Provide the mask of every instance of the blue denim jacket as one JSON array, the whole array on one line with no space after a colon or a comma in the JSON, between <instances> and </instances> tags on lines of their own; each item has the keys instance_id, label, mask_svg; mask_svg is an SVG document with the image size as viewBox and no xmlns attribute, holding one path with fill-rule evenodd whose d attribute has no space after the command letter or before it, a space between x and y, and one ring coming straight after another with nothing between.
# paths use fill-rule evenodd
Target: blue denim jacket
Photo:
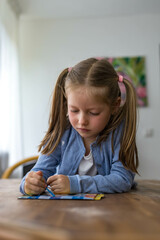
<instances>
[{"instance_id":1,"label":"blue denim jacket","mask_svg":"<svg viewBox=\"0 0 160 240\"><path fill-rule=\"evenodd\" d=\"M109 136L100 146L93 143L90 146L95 164L97 168L98 174L95 176L79 176L77 173L79 165L85 153L85 148L81 137L74 128L70 127L70 129L66 130L59 144L53 153L49 155L40 155L38 161L32 169L32 171L36 171L41 170L46 181L51 175L58 174L68 175L70 182L70 193L118 193L125 192L130 190L133 184L135 174L125 168L119 160L120 140L121 127L118 128L114 138L114 153L112 153L111 140L111 133ZM20 187L20 191L25 195L24 188L25 176L22 180Z\"/></svg>"}]
</instances>

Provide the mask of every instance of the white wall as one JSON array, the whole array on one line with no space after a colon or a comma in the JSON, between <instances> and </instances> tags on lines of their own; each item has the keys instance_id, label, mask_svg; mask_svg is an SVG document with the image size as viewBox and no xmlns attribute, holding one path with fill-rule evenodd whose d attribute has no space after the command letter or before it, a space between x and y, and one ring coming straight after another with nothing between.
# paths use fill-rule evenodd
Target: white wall
<instances>
[{"instance_id":1,"label":"white wall","mask_svg":"<svg viewBox=\"0 0 160 240\"><path fill-rule=\"evenodd\" d=\"M18 51L19 29L19 23L17 15L11 10L10 6L6 0L0 0L0 148L1 162L4 168L0 169L3 172L8 165L13 165L14 163L22 158L21 147L21 136L20 113L19 88L19 70Z\"/></svg>"},{"instance_id":2,"label":"white wall","mask_svg":"<svg viewBox=\"0 0 160 240\"><path fill-rule=\"evenodd\" d=\"M139 150L140 164L139 170L141 178L156 179L160 179L160 161L159 157L160 153L160 128L159 126L160 112L159 108L160 100L159 47L160 41L160 16L145 15L145 16L120 17L97 19L79 19L61 20L57 21L50 19L46 20L42 19L37 20L22 18L20 20L20 53L21 75L21 95L23 138L23 149L25 157L33 154L37 154L37 146L42 139L47 128L50 102L50 97L56 80L60 71L67 67L72 66L82 59L94 56L146 56L146 67L148 91L149 102L149 106L144 108L139 109L140 120L137 137L137 141ZM151 129L154 134L150 137L145 137L145 131Z\"/></svg>"}]
</instances>

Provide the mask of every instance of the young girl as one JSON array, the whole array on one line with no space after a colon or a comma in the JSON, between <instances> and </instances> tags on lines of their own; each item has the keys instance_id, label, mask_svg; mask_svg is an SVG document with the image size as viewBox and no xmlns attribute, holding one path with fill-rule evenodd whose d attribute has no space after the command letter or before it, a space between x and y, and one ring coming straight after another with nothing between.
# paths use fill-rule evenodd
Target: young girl
<instances>
[{"instance_id":1,"label":"young girl","mask_svg":"<svg viewBox=\"0 0 160 240\"><path fill-rule=\"evenodd\" d=\"M23 194L35 195L40 194L46 189L48 184L55 194L60 193L64 194L73 193L119 193L129 191L133 185L135 173L137 173L138 161L138 157L136 143L136 97L134 89L131 83L116 72L110 63L104 58L102 59L91 58L82 61L73 67L64 70L58 78L54 91L49 120L49 127L47 132L39 146L41 153L37 162L33 168L23 179L21 183L20 189Z\"/></svg>"}]
</instances>

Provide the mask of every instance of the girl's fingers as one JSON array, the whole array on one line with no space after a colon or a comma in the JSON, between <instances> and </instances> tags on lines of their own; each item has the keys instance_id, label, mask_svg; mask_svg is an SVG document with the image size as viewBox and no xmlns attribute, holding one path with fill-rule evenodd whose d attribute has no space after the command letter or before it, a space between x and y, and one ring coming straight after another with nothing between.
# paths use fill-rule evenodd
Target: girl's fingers
<instances>
[{"instance_id":1,"label":"girl's fingers","mask_svg":"<svg viewBox=\"0 0 160 240\"><path fill-rule=\"evenodd\" d=\"M30 181L30 184L34 186L38 186L44 188L48 185L44 182L46 181L35 179L36 178L32 178Z\"/></svg>"},{"instance_id":2,"label":"girl's fingers","mask_svg":"<svg viewBox=\"0 0 160 240\"><path fill-rule=\"evenodd\" d=\"M40 175L38 176L43 176L43 175L42 171L37 171L36 174Z\"/></svg>"},{"instance_id":3,"label":"girl's fingers","mask_svg":"<svg viewBox=\"0 0 160 240\"><path fill-rule=\"evenodd\" d=\"M38 176L37 173L32 173L32 175L31 173L29 177L29 173L27 177L26 176L26 181L28 184L42 187L46 187L46 183L44 178L42 176Z\"/></svg>"},{"instance_id":4,"label":"girl's fingers","mask_svg":"<svg viewBox=\"0 0 160 240\"><path fill-rule=\"evenodd\" d=\"M25 183L25 192L28 194L39 194L43 192L47 186L47 185L44 178L43 177L43 173L41 171L35 172L34 173L33 171L29 173L26 178Z\"/></svg>"},{"instance_id":5,"label":"girl's fingers","mask_svg":"<svg viewBox=\"0 0 160 240\"><path fill-rule=\"evenodd\" d=\"M38 181L35 179L30 179L30 180L25 182L25 185L27 189L33 190L37 191L37 189L41 189L41 190L45 189L47 185L44 183L40 181Z\"/></svg>"},{"instance_id":6,"label":"girl's fingers","mask_svg":"<svg viewBox=\"0 0 160 240\"><path fill-rule=\"evenodd\" d=\"M32 195L30 194L34 195L41 194L43 192L44 192L45 189L40 187L34 186L32 186L29 190L29 195Z\"/></svg>"},{"instance_id":7,"label":"girl's fingers","mask_svg":"<svg viewBox=\"0 0 160 240\"><path fill-rule=\"evenodd\" d=\"M51 191L54 191L55 194L62 194L62 190L57 188L57 189Z\"/></svg>"},{"instance_id":8,"label":"girl's fingers","mask_svg":"<svg viewBox=\"0 0 160 240\"><path fill-rule=\"evenodd\" d=\"M59 184L54 184L50 185L50 186L53 191L57 189L60 189L61 187L61 185Z\"/></svg>"},{"instance_id":9,"label":"girl's fingers","mask_svg":"<svg viewBox=\"0 0 160 240\"><path fill-rule=\"evenodd\" d=\"M47 184L50 185L54 182L57 181L58 176L57 178L57 176L59 175L54 175L50 177L47 179Z\"/></svg>"},{"instance_id":10,"label":"girl's fingers","mask_svg":"<svg viewBox=\"0 0 160 240\"><path fill-rule=\"evenodd\" d=\"M47 181L47 184L49 184L53 192L54 191L56 193L69 193L70 191L70 182L68 177L64 175L53 175L55 176L51 176Z\"/></svg>"},{"instance_id":11,"label":"girl's fingers","mask_svg":"<svg viewBox=\"0 0 160 240\"><path fill-rule=\"evenodd\" d=\"M30 194L35 195L40 194L45 191L45 187L38 186L34 185L30 185L28 186L25 182L25 192L30 195Z\"/></svg>"}]
</instances>

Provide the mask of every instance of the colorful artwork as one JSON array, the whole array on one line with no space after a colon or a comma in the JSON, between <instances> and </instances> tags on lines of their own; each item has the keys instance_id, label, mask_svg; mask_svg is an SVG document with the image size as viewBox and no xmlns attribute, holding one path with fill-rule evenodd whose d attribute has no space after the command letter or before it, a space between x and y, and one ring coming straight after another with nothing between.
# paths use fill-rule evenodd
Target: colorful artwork
<instances>
[{"instance_id":1,"label":"colorful artwork","mask_svg":"<svg viewBox=\"0 0 160 240\"><path fill-rule=\"evenodd\" d=\"M47 193L44 194L36 196L32 196L24 195L17 198L20 199L29 199L36 200L34 199L45 200L99 200L104 197L104 194L82 194L66 195L58 195L52 196Z\"/></svg>"},{"instance_id":2,"label":"colorful artwork","mask_svg":"<svg viewBox=\"0 0 160 240\"><path fill-rule=\"evenodd\" d=\"M146 83L145 64L145 57L139 57L141 56L137 57L124 57L108 58L108 60L113 66L118 73L124 76L124 77L132 82L136 90L138 102L138 106L142 107L148 105L147 92Z\"/></svg>"}]
</instances>

